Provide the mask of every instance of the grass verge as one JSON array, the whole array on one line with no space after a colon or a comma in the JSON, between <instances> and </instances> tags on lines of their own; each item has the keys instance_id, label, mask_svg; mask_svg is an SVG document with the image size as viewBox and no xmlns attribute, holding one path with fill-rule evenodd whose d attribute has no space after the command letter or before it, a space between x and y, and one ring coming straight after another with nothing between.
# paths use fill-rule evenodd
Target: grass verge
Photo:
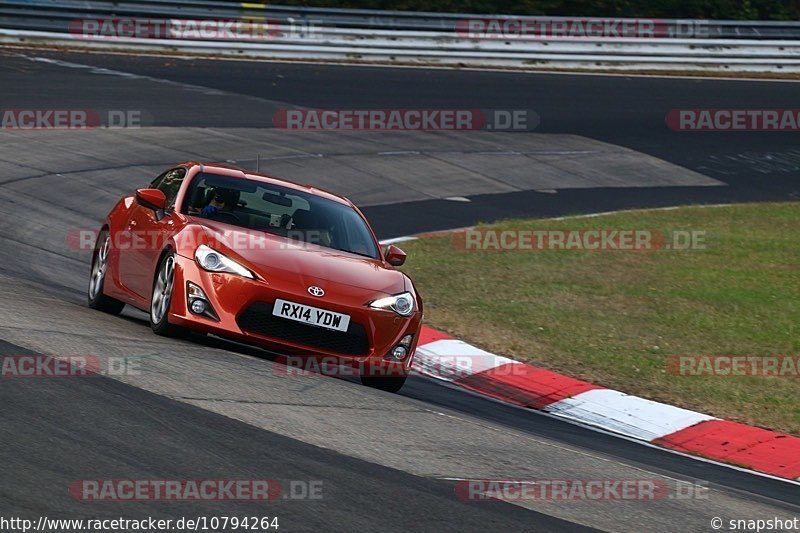
<instances>
[{"instance_id":1,"label":"grass verge","mask_svg":"<svg viewBox=\"0 0 800 533\"><path fill-rule=\"evenodd\" d=\"M673 210L629 211L599 217L558 220L510 220L478 228L493 230L574 230L657 229L668 235L680 230L705 232L705 249L642 251L464 251L456 248L454 236L431 237L401 244L410 257L404 270L414 279L425 300L425 323L484 349L625 392L722 417L800 435L800 377L729 376L686 376L669 369L676 356L800 355L800 203L763 203L710 208L688 207Z\"/></svg>"}]
</instances>

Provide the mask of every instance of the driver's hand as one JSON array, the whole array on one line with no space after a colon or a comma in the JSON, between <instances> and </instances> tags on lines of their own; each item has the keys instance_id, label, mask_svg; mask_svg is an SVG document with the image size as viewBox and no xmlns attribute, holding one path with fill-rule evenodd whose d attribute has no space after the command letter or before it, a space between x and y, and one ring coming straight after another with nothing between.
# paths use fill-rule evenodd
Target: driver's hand
<instances>
[{"instance_id":1,"label":"driver's hand","mask_svg":"<svg viewBox=\"0 0 800 533\"><path fill-rule=\"evenodd\" d=\"M209 205L204 208L203 209L200 214L206 217L215 214L218 210L217 206Z\"/></svg>"}]
</instances>

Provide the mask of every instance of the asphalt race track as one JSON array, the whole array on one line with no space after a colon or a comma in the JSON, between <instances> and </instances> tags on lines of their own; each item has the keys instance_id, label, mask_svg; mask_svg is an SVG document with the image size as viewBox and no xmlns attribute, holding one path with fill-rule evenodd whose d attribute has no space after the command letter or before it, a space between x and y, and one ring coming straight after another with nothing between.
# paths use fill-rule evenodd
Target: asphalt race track
<instances>
[{"instance_id":1,"label":"asphalt race track","mask_svg":"<svg viewBox=\"0 0 800 533\"><path fill-rule=\"evenodd\" d=\"M85 304L89 254L70 245L69 234L97 227L117 198L143 185L168 166L183 159L229 161L253 168L258 153L262 170L342 192L361 204L382 238L468 225L479 221L519 215L559 215L640 206L797 199L800 194L800 151L792 134L673 132L663 123L667 111L680 108L792 108L798 92L795 83L508 73L135 57L0 49L1 109L141 110L143 127L84 131L0 131L0 292L0 355L75 354L136 360L139 370L107 378L0 379L0 404L5 407L0 442L0 517L127 518L240 515L279 516L281 531L540 531L710 531L710 519L794 517L800 514L800 492L797 485L665 452L475 396L417 376L397 396L365 388L352 380L292 375L262 352L211 338L166 339L152 335L143 313L127 310L120 319L89 310ZM301 132L270 128L276 110L293 108L530 109L542 120L533 132ZM71 497L67 487L81 479L265 479L321 483L322 498L265 502L84 502ZM649 479L673 486L684 481L709 488L704 497L621 502L527 501L518 504L459 500L455 480L468 479Z\"/></svg>"}]
</instances>

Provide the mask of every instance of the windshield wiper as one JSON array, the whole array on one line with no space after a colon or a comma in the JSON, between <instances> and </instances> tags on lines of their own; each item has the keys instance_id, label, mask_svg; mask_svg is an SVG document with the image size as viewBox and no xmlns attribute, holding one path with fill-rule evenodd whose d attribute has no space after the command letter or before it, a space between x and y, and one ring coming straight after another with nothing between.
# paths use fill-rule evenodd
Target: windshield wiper
<instances>
[{"instance_id":1,"label":"windshield wiper","mask_svg":"<svg viewBox=\"0 0 800 533\"><path fill-rule=\"evenodd\" d=\"M375 259L375 257L367 253L362 253L346 249L338 248L334 248L335 250L350 253L364 257L367 257L371 259Z\"/></svg>"}]
</instances>

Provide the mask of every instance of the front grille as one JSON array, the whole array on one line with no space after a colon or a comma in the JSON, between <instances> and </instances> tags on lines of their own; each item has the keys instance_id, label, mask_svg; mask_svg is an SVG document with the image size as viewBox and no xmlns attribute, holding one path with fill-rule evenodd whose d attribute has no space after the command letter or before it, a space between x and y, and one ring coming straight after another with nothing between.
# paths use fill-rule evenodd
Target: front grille
<instances>
[{"instance_id":1,"label":"front grille","mask_svg":"<svg viewBox=\"0 0 800 533\"><path fill-rule=\"evenodd\" d=\"M346 332L335 331L290 320L272 315L273 304L265 302L256 302L249 307L238 317L237 322L240 328L247 332L322 349L331 352L349 355L366 355L370 349L366 329L361 325L351 321Z\"/></svg>"}]
</instances>

